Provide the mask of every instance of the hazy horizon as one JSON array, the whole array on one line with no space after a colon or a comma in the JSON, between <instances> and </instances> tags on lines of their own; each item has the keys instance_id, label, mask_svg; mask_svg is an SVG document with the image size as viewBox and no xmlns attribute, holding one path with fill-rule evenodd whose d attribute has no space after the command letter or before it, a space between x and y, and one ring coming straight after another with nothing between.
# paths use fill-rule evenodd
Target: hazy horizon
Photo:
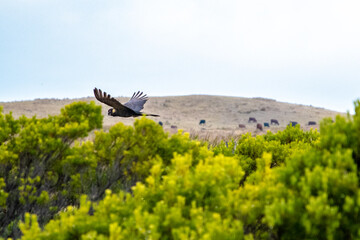
<instances>
[{"instance_id":1,"label":"hazy horizon","mask_svg":"<svg viewBox=\"0 0 360 240\"><path fill-rule=\"evenodd\" d=\"M319 106L308 104L298 103L294 102L280 101L276 99L272 98L266 98L258 96L259 97L249 97L220 95L200 94L187 94L183 95L178 95L158 96L148 96L151 102L152 97L153 98L157 98L157 97L161 98L172 97L187 97L198 96L221 97L228 98L226 97L233 98L239 98L258 99L262 99L279 102L282 103L292 104L306 106L310 106L316 108L324 109L342 113L346 113L348 111L339 111L332 109L326 108ZM95 97L90 95L90 96L77 97L73 98L67 98L69 97L63 98L45 98L25 99L21 100L5 101L0 101L0 103L1 103L22 102L42 100L48 100L46 99L53 100L57 100L61 101L66 100L73 100L80 99L78 100L89 98L93 98ZM117 96L111 95L112 97L119 98L128 98L130 99L132 94L129 96ZM98 100L94 99L95 103L96 102Z\"/></svg>"}]
</instances>

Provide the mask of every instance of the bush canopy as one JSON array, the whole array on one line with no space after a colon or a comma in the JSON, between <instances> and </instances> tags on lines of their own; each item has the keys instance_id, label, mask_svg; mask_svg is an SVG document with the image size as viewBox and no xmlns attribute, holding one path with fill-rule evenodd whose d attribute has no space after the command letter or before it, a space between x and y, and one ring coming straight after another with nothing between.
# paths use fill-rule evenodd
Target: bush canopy
<instances>
[{"instance_id":1,"label":"bush canopy","mask_svg":"<svg viewBox=\"0 0 360 240\"><path fill-rule=\"evenodd\" d=\"M335 120L325 118L320 125L320 130L302 131L299 126L289 126L283 131L256 136L245 134L238 139L214 145L190 139L189 134L181 131L170 136L155 122L145 117L136 119L133 126L127 126L121 123L115 124L106 132L102 130L101 107L91 103L77 102L66 106L59 115L41 119L21 117L16 119L0 110L0 229L2 238L41 239L252 239L360 239L360 220L359 216L360 200L358 167L360 162L360 101L355 101L355 115L337 116Z\"/></svg>"}]
</instances>

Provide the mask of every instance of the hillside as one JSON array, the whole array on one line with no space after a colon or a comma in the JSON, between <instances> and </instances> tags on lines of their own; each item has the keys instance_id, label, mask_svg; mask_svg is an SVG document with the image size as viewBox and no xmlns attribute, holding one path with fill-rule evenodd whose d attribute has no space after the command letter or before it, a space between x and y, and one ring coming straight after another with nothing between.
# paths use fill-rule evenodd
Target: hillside
<instances>
[{"instance_id":1,"label":"hillside","mask_svg":"<svg viewBox=\"0 0 360 240\"><path fill-rule=\"evenodd\" d=\"M321 108L310 106L280 102L271 99L216 96L204 95L190 95L186 96L150 97L143 110L146 113L152 113L161 115L157 118L153 117L154 121L162 121L164 125L164 130L177 131L170 128L173 125L180 129L198 134L208 134L214 132L224 134L238 134L248 132L252 132L256 134L261 134L261 132L257 131L254 123L248 123L249 117L255 117L259 123L270 122L270 119L277 119L281 125L267 128L274 132L285 128L289 121L296 121L305 129L311 129L307 125L308 121L315 121L318 123L323 117L334 117L338 114L345 114ZM72 99L38 99L30 101L0 102L4 109L4 113L12 112L15 118L25 114L28 118L35 115L40 118L58 114L61 108L70 103L76 101L94 101L98 104L102 105L102 110L104 117L104 130L118 122L122 122L128 125L133 124L134 118L116 118L107 116L107 110L109 107L99 102L93 97L86 98ZM129 100L128 96L116 98L123 103ZM199 126L199 122L202 118L206 120L206 126ZM239 129L238 124L246 124L246 129ZM317 128L317 125L311 127Z\"/></svg>"}]
</instances>

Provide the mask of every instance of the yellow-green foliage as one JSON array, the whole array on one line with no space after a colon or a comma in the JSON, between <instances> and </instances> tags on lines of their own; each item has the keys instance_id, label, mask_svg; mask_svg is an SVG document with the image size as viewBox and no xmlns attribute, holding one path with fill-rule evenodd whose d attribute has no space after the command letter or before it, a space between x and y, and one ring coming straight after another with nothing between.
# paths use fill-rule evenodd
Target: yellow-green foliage
<instances>
[{"instance_id":1,"label":"yellow-green foliage","mask_svg":"<svg viewBox=\"0 0 360 240\"><path fill-rule=\"evenodd\" d=\"M295 127L289 126L283 131L279 131L275 134L269 132L265 135L260 135L253 138L250 133L241 136L238 141L231 141L228 143L222 142L213 148L214 154L222 154L235 157L239 160L241 165L245 172L245 177L246 177L256 170L256 160L261 157L265 153L271 153L272 157L271 163L271 167L282 165L288 157L296 153L303 152L317 144L319 139L319 133L315 130L311 130L307 132L301 130L298 124Z\"/></svg>"},{"instance_id":2,"label":"yellow-green foliage","mask_svg":"<svg viewBox=\"0 0 360 240\"><path fill-rule=\"evenodd\" d=\"M0 186L1 191L0 202L2 207L6 197L6 205L4 210L0 211L0 232L4 237L11 236L15 237L19 236L19 231L17 227L17 223L23 216L25 212L39 213L41 222L47 222L55 214L50 209L62 208L74 202L70 197L61 195L61 191L69 188L68 182L71 177L64 169L64 163L69 154L72 144L76 139L87 136L87 134L95 128L100 128L102 124L101 108L93 103L88 104L79 102L68 105L61 112L60 116L51 116L42 119L21 117L17 120L13 119L11 113L4 115L0 110L0 179L4 180L6 186Z\"/></svg>"},{"instance_id":3,"label":"yellow-green foliage","mask_svg":"<svg viewBox=\"0 0 360 240\"><path fill-rule=\"evenodd\" d=\"M9 194L5 192L3 188L6 186L3 178L0 178L0 210L1 212L2 208L6 206L6 200L8 195Z\"/></svg>"},{"instance_id":4,"label":"yellow-green foliage","mask_svg":"<svg viewBox=\"0 0 360 240\"><path fill-rule=\"evenodd\" d=\"M76 138L84 137L87 132L101 126L101 115L95 105L80 103L65 108L59 116L51 116L46 119L28 119L23 117L17 120L1 115L2 125L8 127L0 134L2 141L0 148L0 212L1 225L3 236L19 237L18 226L21 230L23 239L360 239L360 199L358 169L360 158L360 101L355 103L355 116L337 117L335 123L330 119L323 120L320 127L320 133L315 130L304 132L298 127L288 126L284 131L253 137L249 134L241 136L238 141L223 142L215 147L189 139L189 134L180 132L169 137L158 124L144 117L136 120L133 127L118 123L107 132L96 130L94 140L74 142ZM100 119L100 124L93 125L91 118ZM7 215L9 211L17 214L13 216Z\"/></svg>"},{"instance_id":5,"label":"yellow-green foliage","mask_svg":"<svg viewBox=\"0 0 360 240\"><path fill-rule=\"evenodd\" d=\"M171 163L174 153L189 154L196 159L202 154L202 144L190 140L187 134L176 134L169 138L159 125L149 119L143 118L135 122L134 127L126 126L121 123L114 125L107 133L101 130L95 132L94 141L74 141L83 137L96 128L101 128L102 122L101 108L93 103L88 104L80 102L71 104L62 109L60 116L52 116L42 119L21 117L17 120L12 119L11 114L6 115L0 114L0 122L5 130L1 132L0 153L0 179L4 179L5 184L0 185L0 206L4 206L4 210L0 212L0 221L1 233L3 237L19 237L18 221L23 219L25 212L37 213L40 227L53 218L57 211L65 209L69 205L78 205L80 196L84 194L88 195L90 200L97 201L104 197L106 189L110 189L116 192L120 190L130 191L137 181L144 181L149 174L149 170L157 159L161 159L167 166Z\"/></svg>"},{"instance_id":6,"label":"yellow-green foliage","mask_svg":"<svg viewBox=\"0 0 360 240\"><path fill-rule=\"evenodd\" d=\"M238 183L244 173L236 159L220 156L213 156L210 151L204 149L205 152L193 168L193 157L189 154L181 155L175 154L166 176L162 176L163 163L159 158L150 170L150 174L144 183L138 182L132 189L132 195L121 192L113 195L109 189L104 199L93 206L95 215L89 216L89 212L91 204L83 198L79 209L69 208L59 216L57 220L50 221L42 233L34 217L27 216L24 224L20 226L25 235L23 239L75 239L86 238L95 239L100 237L114 239L164 239L168 238L181 239L241 239L243 235L243 227L241 221L233 219L231 212L228 212L228 197L234 190L238 189Z\"/></svg>"}]
</instances>

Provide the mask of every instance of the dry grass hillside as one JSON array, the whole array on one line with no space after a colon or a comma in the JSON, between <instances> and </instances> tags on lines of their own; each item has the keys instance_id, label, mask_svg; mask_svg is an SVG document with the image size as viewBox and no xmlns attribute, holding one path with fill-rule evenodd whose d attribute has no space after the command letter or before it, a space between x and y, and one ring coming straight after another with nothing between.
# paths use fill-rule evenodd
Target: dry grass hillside
<instances>
[{"instance_id":1,"label":"dry grass hillside","mask_svg":"<svg viewBox=\"0 0 360 240\"><path fill-rule=\"evenodd\" d=\"M318 128L318 125L312 126L307 126L308 121L316 121L318 124L323 117L334 117L338 114L345 114L317 107L286 103L270 99L216 96L202 95L190 95L186 96L150 97L143 110L146 113L160 114L160 117L151 117L156 121L162 121L164 129L171 132L177 131L170 126L172 125L189 132L195 137L197 136L201 138L222 137L237 135L247 132L251 132L254 134L260 134L264 133L268 130L275 132L285 128L289 121L296 121L306 130L312 128ZM76 99L38 99L30 101L0 102L4 109L4 113L12 112L15 119L23 114L29 117L36 115L39 118L59 114L61 108L70 103L76 101L83 101L88 102L93 101L102 106L102 110L104 117L104 129L107 129L111 126L119 122L129 125L133 123L134 118L123 118L107 116L107 110L109 107L99 102L93 97ZM259 123L270 122L270 119L278 119L280 126L271 126L263 131L256 130L256 123L248 123L249 117L255 117ZM116 98L123 103L129 100L128 96ZM202 126L198 126L201 119L206 119L206 124ZM246 128L239 129L239 124L245 124Z\"/></svg>"}]
</instances>

